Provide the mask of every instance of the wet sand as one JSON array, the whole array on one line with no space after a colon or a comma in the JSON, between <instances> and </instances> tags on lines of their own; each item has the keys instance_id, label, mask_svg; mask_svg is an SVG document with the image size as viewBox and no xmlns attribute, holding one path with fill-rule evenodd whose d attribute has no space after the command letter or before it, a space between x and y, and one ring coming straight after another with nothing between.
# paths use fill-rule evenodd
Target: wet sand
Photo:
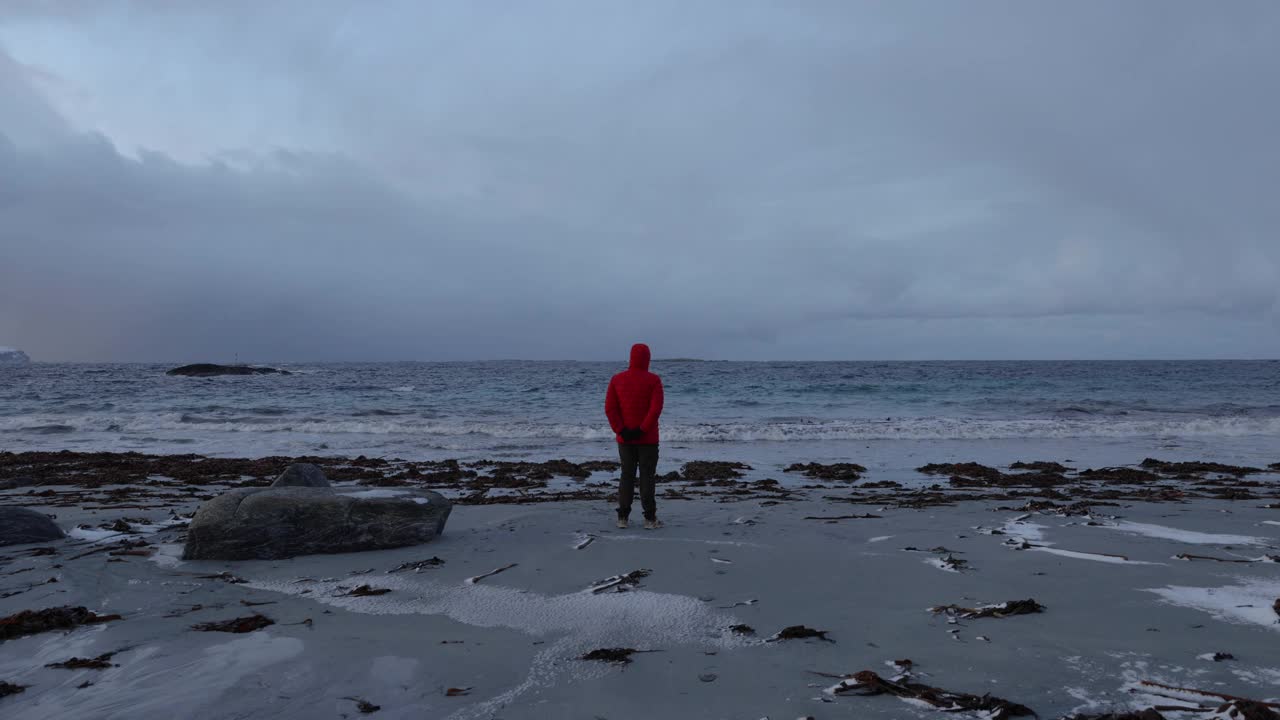
<instances>
[{"instance_id":1,"label":"wet sand","mask_svg":"<svg viewBox=\"0 0 1280 720\"><path fill-rule=\"evenodd\" d=\"M378 552L234 563L179 561L185 514L220 487L150 487L171 500L140 502L115 486L17 488L0 493L0 504L23 504L55 514L63 527L93 526L55 544L0 548L0 596L0 614L67 605L123 616L118 621L0 641L0 680L28 687L0 701L4 718L298 718L362 716L360 701L379 718L734 718L933 717L937 711L898 698L830 695L836 676L869 669L892 678L891 660L912 659L915 681L963 693L989 693L1026 706L1043 718L1181 703L1145 681L1260 699L1280 696L1280 623L1273 605L1280 595L1280 508L1274 475L1197 486L1213 475L1139 483L1118 495L1185 493L1173 501L1100 500L1118 484L974 489L946 481L923 493L771 474L786 481L773 487L754 479L666 482L660 508L666 529L614 529L604 469L585 478L557 478L529 492L557 494L561 501L484 503L485 497L521 496L519 490L454 487L451 497L476 500L456 507L444 536L427 545ZM1043 613L965 620L928 610L941 604L974 607L1033 598ZM259 614L275 623L245 634L196 631L192 625ZM44 665L112 653L109 669L58 670ZM580 660L599 648L636 648L627 665ZM796 624L827 632L829 639L768 640ZM644 569L647 575L595 594L610 578ZM378 487L346 480L340 490L367 493ZM129 517L127 535L99 527ZM435 557L442 560L394 573L394 567ZM1244 490L1240 500L1202 496ZM111 508L112 489L122 504L156 507ZM978 498L947 505L946 495Z\"/></svg>"}]
</instances>

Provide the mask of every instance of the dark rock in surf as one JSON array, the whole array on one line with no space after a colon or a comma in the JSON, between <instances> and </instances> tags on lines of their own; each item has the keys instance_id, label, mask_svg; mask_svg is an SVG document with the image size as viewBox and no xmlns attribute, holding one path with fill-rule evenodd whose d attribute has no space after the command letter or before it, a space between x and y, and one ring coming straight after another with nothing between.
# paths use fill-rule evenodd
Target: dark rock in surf
<instances>
[{"instance_id":1,"label":"dark rock in surf","mask_svg":"<svg viewBox=\"0 0 1280 720\"><path fill-rule=\"evenodd\" d=\"M297 487L274 487L270 488L237 488L202 504L191 522L183 557L188 560L225 560L280 559L312 554L330 554L394 548L425 543L442 533L453 505L446 498L432 491L418 491L397 497L355 497L338 494L327 488Z\"/></svg>"},{"instance_id":2,"label":"dark rock in surf","mask_svg":"<svg viewBox=\"0 0 1280 720\"><path fill-rule=\"evenodd\" d=\"M327 488L331 486L322 469L311 463L293 463L272 483L271 487L298 487Z\"/></svg>"},{"instance_id":3,"label":"dark rock in surf","mask_svg":"<svg viewBox=\"0 0 1280 720\"><path fill-rule=\"evenodd\" d=\"M17 507L0 507L0 547L14 545L46 542L64 538L64 533L47 515L28 509Z\"/></svg>"},{"instance_id":4,"label":"dark rock in surf","mask_svg":"<svg viewBox=\"0 0 1280 720\"><path fill-rule=\"evenodd\" d=\"M288 371L281 370L274 368L239 365L223 365L204 363L198 363L171 369L165 374L173 376L200 377L209 377L231 375L239 376L248 375L262 375L271 374L290 375Z\"/></svg>"}]
</instances>

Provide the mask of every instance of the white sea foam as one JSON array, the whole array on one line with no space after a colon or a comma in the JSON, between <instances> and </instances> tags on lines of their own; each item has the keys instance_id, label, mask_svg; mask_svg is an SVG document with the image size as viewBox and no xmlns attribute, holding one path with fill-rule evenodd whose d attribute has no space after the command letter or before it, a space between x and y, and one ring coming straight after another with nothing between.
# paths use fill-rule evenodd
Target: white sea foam
<instances>
[{"instance_id":1,"label":"white sea foam","mask_svg":"<svg viewBox=\"0 0 1280 720\"><path fill-rule=\"evenodd\" d=\"M564 636L536 655L526 680L495 698L457 710L450 718L459 719L487 717L490 711L536 688L553 685L565 673L603 671L564 661L590 648L605 647L666 648L689 645L725 650L751 643L727 630L739 620L691 597L638 590L621 593L545 595L496 584L447 584L416 576L389 575L378 582L394 592L374 597L352 597L341 594L341 581L300 582L251 580L247 587L293 595L308 591L307 598L352 612L382 615L440 615L473 627L509 629L536 637Z\"/></svg>"},{"instance_id":2,"label":"white sea foam","mask_svg":"<svg viewBox=\"0 0 1280 720\"><path fill-rule=\"evenodd\" d=\"M589 642L632 644L637 647L690 643L729 648L745 644L726 630L736 622L732 616L712 611L706 604L691 597L638 590L624 593L544 595L493 583L449 584L414 575L388 575L377 584L394 592L376 597L352 597L342 594L343 580L298 583L291 581L249 581L249 587L295 595L309 589L308 598L353 612L382 615L443 615L463 624L488 628L503 627L536 636L570 634Z\"/></svg>"}]
</instances>

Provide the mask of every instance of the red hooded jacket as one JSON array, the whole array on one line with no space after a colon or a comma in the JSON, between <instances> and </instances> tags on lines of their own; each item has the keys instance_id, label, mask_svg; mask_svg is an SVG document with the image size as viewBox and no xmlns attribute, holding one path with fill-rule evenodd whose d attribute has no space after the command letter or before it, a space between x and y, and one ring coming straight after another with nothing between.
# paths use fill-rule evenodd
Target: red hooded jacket
<instances>
[{"instance_id":1,"label":"red hooded jacket","mask_svg":"<svg viewBox=\"0 0 1280 720\"><path fill-rule=\"evenodd\" d=\"M659 376L648 371L650 360L650 348L644 344L636 344L631 348L630 368L613 376L608 387L605 404L605 412L619 444L652 445L659 443L659 419L664 403L663 387ZM639 428L645 433L640 439L624 441L619 433L625 428Z\"/></svg>"}]
</instances>

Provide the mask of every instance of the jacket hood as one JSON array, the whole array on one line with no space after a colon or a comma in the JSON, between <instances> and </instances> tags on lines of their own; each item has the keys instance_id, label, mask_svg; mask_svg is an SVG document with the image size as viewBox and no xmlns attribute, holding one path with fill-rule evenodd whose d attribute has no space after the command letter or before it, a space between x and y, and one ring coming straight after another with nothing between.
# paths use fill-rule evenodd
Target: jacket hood
<instances>
[{"instance_id":1,"label":"jacket hood","mask_svg":"<svg viewBox=\"0 0 1280 720\"><path fill-rule=\"evenodd\" d=\"M637 343L631 347L630 364L630 370L647 371L649 368L651 356L649 347L645 344L641 343Z\"/></svg>"}]
</instances>

